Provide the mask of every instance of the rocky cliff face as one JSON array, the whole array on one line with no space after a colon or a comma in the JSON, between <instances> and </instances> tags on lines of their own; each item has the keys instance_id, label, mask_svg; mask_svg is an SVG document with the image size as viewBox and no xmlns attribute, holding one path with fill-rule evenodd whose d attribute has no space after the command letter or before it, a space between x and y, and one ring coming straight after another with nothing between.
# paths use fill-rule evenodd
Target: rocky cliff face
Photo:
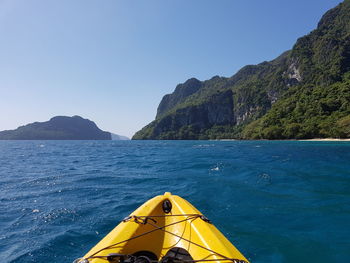
<instances>
[{"instance_id":1,"label":"rocky cliff face","mask_svg":"<svg viewBox=\"0 0 350 263\"><path fill-rule=\"evenodd\" d=\"M162 133L174 130L178 130L184 127L188 126L192 126L194 130L199 131L206 128L210 127L216 124L221 125L226 125L234 123L233 106L233 102L232 91L228 90L228 91L217 94L212 97L211 100L204 102L200 104L182 108L178 109L174 114L170 114L160 120L158 124L155 128L155 135L159 135Z\"/></svg>"},{"instance_id":2,"label":"rocky cliff face","mask_svg":"<svg viewBox=\"0 0 350 263\"><path fill-rule=\"evenodd\" d=\"M180 103L184 101L187 97L198 91L202 86L202 82L194 78L191 78L184 83L178 85L173 93L165 95L158 106L156 118L158 118L175 106Z\"/></svg>"},{"instance_id":3,"label":"rocky cliff face","mask_svg":"<svg viewBox=\"0 0 350 263\"><path fill-rule=\"evenodd\" d=\"M350 100L346 95L346 88L340 88L347 80L347 74L350 70L350 0L346 0L335 8L329 11L323 16L316 29L309 34L298 39L292 50L286 52L274 60L256 65L245 66L230 78L216 77L202 82L195 79L191 79L177 86L174 92L165 96L158 107L156 120L151 123L135 134L134 139L177 139L256 138L271 138L293 138L297 136L295 132L304 129L304 133L299 133L298 137L319 136L328 136L331 124L312 123L314 132L310 133L309 117L317 116L319 122L333 116L328 122L335 124L336 120L350 114ZM319 105L313 108L306 111L307 106L312 104ZM337 92L344 95L342 99L334 97ZM279 133L275 132L278 125L282 126ZM261 132L265 129L273 131L273 133ZM327 89L331 90L335 94L331 96ZM286 122L282 123L278 120L286 118ZM305 104L304 113L300 106ZM302 96L309 96L309 102ZM326 101L321 106L319 101ZM254 132L246 131L252 128Z\"/></svg>"},{"instance_id":4,"label":"rocky cliff face","mask_svg":"<svg viewBox=\"0 0 350 263\"><path fill-rule=\"evenodd\" d=\"M231 90L226 90L228 91L220 92L212 96L210 100L203 102L199 104L181 108L178 109L157 120L150 124L151 127L146 127L138 133L143 137L143 133L151 131L147 137L147 139L156 139L160 138L169 139L180 139L190 132L196 134L214 125L234 125L235 120L233 110L233 94ZM134 137L138 137L137 133Z\"/></svg>"},{"instance_id":5,"label":"rocky cliff face","mask_svg":"<svg viewBox=\"0 0 350 263\"><path fill-rule=\"evenodd\" d=\"M195 79L191 79L182 84L178 85L174 93L165 95L158 108L156 120L151 123L135 134L133 139L206 139L210 137L201 135L207 131L218 126L223 127L227 136L232 137L232 132L227 132L228 127L243 125L262 116L288 87L295 85L298 82L291 79L290 75L292 70L288 70L289 64L289 52L286 52L276 59L270 62L264 62L258 65L250 65L243 68L230 78L216 76L209 80L201 82ZM276 74L280 77L272 79Z\"/></svg>"},{"instance_id":6,"label":"rocky cliff face","mask_svg":"<svg viewBox=\"0 0 350 263\"><path fill-rule=\"evenodd\" d=\"M82 117L78 116L69 117L63 116L57 116L52 118L46 122L37 122L26 125L20 127L15 130L9 130L0 132L0 139L3 140L111 140L111 133L100 130L95 123L87 119L83 119Z\"/></svg>"}]
</instances>

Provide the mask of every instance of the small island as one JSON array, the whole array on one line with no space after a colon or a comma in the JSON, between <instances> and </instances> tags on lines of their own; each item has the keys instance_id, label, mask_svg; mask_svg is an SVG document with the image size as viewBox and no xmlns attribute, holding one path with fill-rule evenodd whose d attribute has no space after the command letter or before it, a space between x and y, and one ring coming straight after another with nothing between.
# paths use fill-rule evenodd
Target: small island
<instances>
[{"instance_id":1,"label":"small island","mask_svg":"<svg viewBox=\"0 0 350 263\"><path fill-rule=\"evenodd\" d=\"M112 136L110 132L103 131L92 121L83 118L79 116L74 116L70 117L66 116L56 116L45 122L36 122L21 126L14 130L6 130L0 132L0 140L111 140Z\"/></svg>"}]
</instances>

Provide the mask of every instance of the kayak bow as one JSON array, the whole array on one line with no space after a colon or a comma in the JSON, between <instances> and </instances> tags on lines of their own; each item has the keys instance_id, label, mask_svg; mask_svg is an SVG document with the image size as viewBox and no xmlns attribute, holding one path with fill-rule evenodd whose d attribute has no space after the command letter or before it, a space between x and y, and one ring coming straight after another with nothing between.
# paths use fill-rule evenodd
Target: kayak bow
<instances>
[{"instance_id":1,"label":"kayak bow","mask_svg":"<svg viewBox=\"0 0 350 263\"><path fill-rule=\"evenodd\" d=\"M242 263L248 261L224 236L209 220L187 201L180 197L167 192L163 195L157 196L149 200L141 206L125 219L106 236L82 258L75 261L81 263L104 263L108 262L129 263L150 263L157 262L166 263L211 261L212 262L233 262Z\"/></svg>"}]
</instances>

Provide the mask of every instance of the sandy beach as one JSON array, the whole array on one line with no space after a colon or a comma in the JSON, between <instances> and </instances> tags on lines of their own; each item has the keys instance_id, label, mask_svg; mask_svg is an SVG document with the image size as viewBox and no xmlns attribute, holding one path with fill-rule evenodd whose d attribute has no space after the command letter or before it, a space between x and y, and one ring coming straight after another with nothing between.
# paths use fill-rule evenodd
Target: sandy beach
<instances>
[{"instance_id":1,"label":"sandy beach","mask_svg":"<svg viewBox=\"0 0 350 263\"><path fill-rule=\"evenodd\" d=\"M350 138L346 139L332 138L313 138L315 139L311 139L299 140L302 141L350 141Z\"/></svg>"}]
</instances>

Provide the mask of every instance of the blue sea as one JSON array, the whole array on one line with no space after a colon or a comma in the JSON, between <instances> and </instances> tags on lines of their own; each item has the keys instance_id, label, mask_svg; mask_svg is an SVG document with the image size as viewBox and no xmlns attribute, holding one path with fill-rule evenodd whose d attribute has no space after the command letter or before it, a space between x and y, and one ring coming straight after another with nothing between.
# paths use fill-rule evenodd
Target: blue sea
<instances>
[{"instance_id":1,"label":"blue sea","mask_svg":"<svg viewBox=\"0 0 350 263\"><path fill-rule=\"evenodd\" d=\"M350 142L246 141L0 141L0 262L60 262L70 262L83 255L112 229L126 216L150 198L168 191L186 198L212 221L217 227L252 263L281 262L350 262Z\"/></svg>"}]
</instances>

